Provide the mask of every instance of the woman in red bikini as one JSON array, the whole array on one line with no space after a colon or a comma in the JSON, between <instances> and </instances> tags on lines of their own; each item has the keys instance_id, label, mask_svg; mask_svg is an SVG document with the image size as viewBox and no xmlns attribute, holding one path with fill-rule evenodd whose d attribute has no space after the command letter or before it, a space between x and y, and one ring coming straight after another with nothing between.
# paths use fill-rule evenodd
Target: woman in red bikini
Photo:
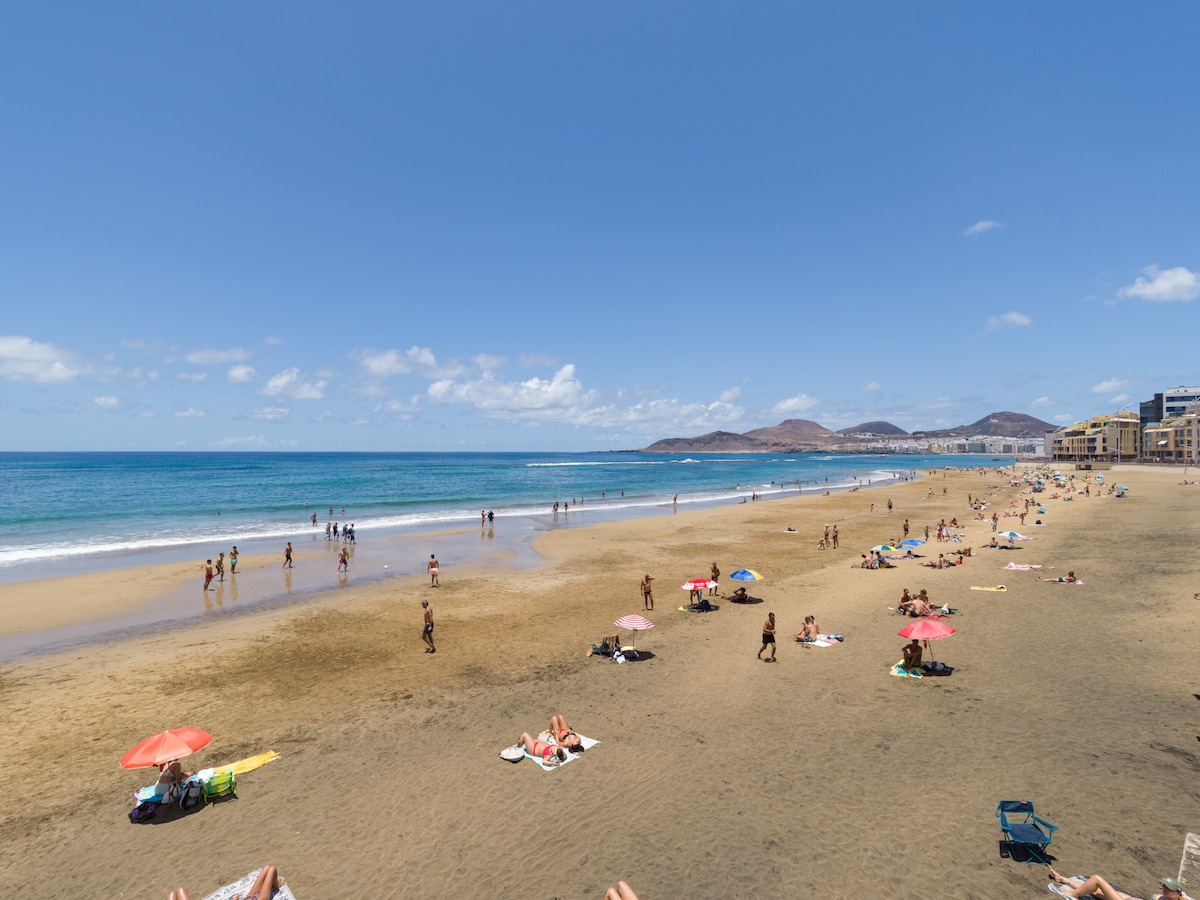
<instances>
[{"instance_id":1,"label":"woman in red bikini","mask_svg":"<svg viewBox=\"0 0 1200 900\"><path fill-rule=\"evenodd\" d=\"M581 738L567 724L565 718L559 715L552 715L550 722L549 734L554 737L557 744L569 750L576 750L581 748Z\"/></svg>"},{"instance_id":2,"label":"woman in red bikini","mask_svg":"<svg viewBox=\"0 0 1200 900\"><path fill-rule=\"evenodd\" d=\"M549 766L555 766L566 760L568 751L563 747L553 742L537 739L526 733L522 733L516 745L525 749L530 755L541 758L543 764Z\"/></svg>"}]
</instances>

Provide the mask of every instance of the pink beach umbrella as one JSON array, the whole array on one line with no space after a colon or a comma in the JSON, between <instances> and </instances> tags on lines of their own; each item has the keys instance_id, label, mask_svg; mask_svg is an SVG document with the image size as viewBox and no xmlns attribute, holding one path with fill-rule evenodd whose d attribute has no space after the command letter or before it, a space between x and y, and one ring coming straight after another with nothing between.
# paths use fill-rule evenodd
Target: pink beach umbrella
<instances>
[{"instance_id":1,"label":"pink beach umbrella","mask_svg":"<svg viewBox=\"0 0 1200 900\"><path fill-rule=\"evenodd\" d=\"M915 621L901 629L898 633L899 636L924 640L927 649L929 641L941 639L956 633L956 629L937 619L922 619Z\"/></svg>"},{"instance_id":2,"label":"pink beach umbrella","mask_svg":"<svg viewBox=\"0 0 1200 900\"><path fill-rule=\"evenodd\" d=\"M647 630L654 627L653 623L641 616L636 614L631 614L622 617L614 621L614 625L619 628L633 632L632 645L634 654L636 652L636 632L643 630Z\"/></svg>"}]
</instances>

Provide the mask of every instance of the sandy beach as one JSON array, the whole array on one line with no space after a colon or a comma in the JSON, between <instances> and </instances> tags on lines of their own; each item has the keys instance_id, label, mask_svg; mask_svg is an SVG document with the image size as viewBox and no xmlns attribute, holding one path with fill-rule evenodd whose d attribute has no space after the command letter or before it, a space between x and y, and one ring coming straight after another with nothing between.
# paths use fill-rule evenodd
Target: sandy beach
<instances>
[{"instance_id":1,"label":"sandy beach","mask_svg":"<svg viewBox=\"0 0 1200 900\"><path fill-rule=\"evenodd\" d=\"M0 895L159 898L182 883L198 898L266 862L278 866L300 900L361 896L597 897L620 877L646 898L919 896L933 898L1047 896L1045 868L1000 857L997 800L1028 799L1060 829L1051 848L1060 872L1099 873L1146 896L1177 867L1185 833L1200 830L1200 665L1198 645L1200 486L1180 486L1181 472L1129 467L1105 474L1130 494L1047 501L1048 514L1000 521L1035 538L1013 550L986 550L988 524L969 520L962 543L922 550L976 548L965 565L938 572L911 560L880 572L850 568L869 547L899 536L906 517L916 537L943 518L972 519L966 496L988 492L989 514L1028 494L995 473L950 473L870 490L739 505L547 533L535 543L545 562L535 568L443 565L440 589L416 575L358 586L354 577L299 604L202 618L140 637L0 665L0 708L6 735L0 757ZM205 728L215 741L183 762L189 771L276 749L281 759L239 778L238 798L156 824L130 825L132 791L154 780L150 771L121 771L116 761L133 743L165 727ZM33 628L64 628L172 596L197 569L181 566L0 586L0 639ZM956 671L950 678L891 678L906 620L889 610L905 586L958 609L955 634L930 648ZM600 744L557 772L497 758L520 732L542 730L554 712ZM706 574L714 560L724 573L747 566L766 576L749 590L765 602L690 614L681 582ZM637 635L642 658L625 665L584 655L620 615L643 612L637 583L645 571L656 576L654 629ZM847 637L841 646L806 650L791 640L807 613ZM778 663L755 659L767 611L777 614ZM438 652L426 655L420 638L422 598L433 604ZM840 525L840 550L817 549L825 522ZM1038 583L1072 568L1083 585ZM279 561L243 559L247 577ZM1042 570L1002 571L1010 560ZM414 569L429 552L413 542ZM314 561L297 555L295 579ZM265 590L255 574L239 590Z\"/></svg>"}]
</instances>

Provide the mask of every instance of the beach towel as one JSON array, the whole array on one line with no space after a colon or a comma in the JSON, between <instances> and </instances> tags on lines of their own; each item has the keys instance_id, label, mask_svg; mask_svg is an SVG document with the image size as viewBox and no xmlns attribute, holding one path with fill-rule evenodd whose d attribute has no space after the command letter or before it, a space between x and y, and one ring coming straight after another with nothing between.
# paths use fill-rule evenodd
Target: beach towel
<instances>
[{"instance_id":1,"label":"beach towel","mask_svg":"<svg viewBox=\"0 0 1200 900\"><path fill-rule=\"evenodd\" d=\"M1003 592L1007 590L1004 585L998 585L993 587L987 586L971 586L970 590L974 591Z\"/></svg>"},{"instance_id":2,"label":"beach towel","mask_svg":"<svg viewBox=\"0 0 1200 900\"><path fill-rule=\"evenodd\" d=\"M228 764L213 768L212 773L223 774L230 772L235 775L241 775L259 768L279 758L280 754L275 751L269 751Z\"/></svg>"},{"instance_id":3,"label":"beach towel","mask_svg":"<svg viewBox=\"0 0 1200 900\"><path fill-rule=\"evenodd\" d=\"M1047 883L1047 888L1050 892L1063 897L1073 898L1074 894L1070 893L1066 886L1058 884L1054 882ZM1114 884L1113 888L1130 897L1139 900L1144 900L1141 895L1132 893L1121 888ZM1081 883L1087 880L1080 876L1071 876ZM1100 896L1093 894L1085 896L1095 897Z\"/></svg>"},{"instance_id":4,"label":"beach towel","mask_svg":"<svg viewBox=\"0 0 1200 900\"><path fill-rule=\"evenodd\" d=\"M1186 837L1178 875L1178 879L1186 886L1190 886L1195 890L1200 884L1200 835L1188 833Z\"/></svg>"},{"instance_id":5,"label":"beach towel","mask_svg":"<svg viewBox=\"0 0 1200 900\"><path fill-rule=\"evenodd\" d=\"M262 866L232 883L221 888L205 897L204 900L231 900L236 896L245 896L253 885L255 880L262 871ZM271 900L297 900L290 889L290 884L286 884L271 894ZM265 896L259 900L269 900Z\"/></svg>"},{"instance_id":6,"label":"beach towel","mask_svg":"<svg viewBox=\"0 0 1200 900\"><path fill-rule=\"evenodd\" d=\"M579 758L581 754L580 752L568 752L567 759L556 766L544 764L540 757L536 757L524 751L525 758L531 760L545 771L552 771L565 765ZM589 750L600 742L580 734L581 746L583 751ZM548 732L543 732L537 736L539 740L547 740L550 736Z\"/></svg>"},{"instance_id":7,"label":"beach towel","mask_svg":"<svg viewBox=\"0 0 1200 900\"><path fill-rule=\"evenodd\" d=\"M909 671L903 667L903 659L891 667L890 672L892 676L900 677L921 678L922 674L919 670Z\"/></svg>"},{"instance_id":8,"label":"beach towel","mask_svg":"<svg viewBox=\"0 0 1200 900\"><path fill-rule=\"evenodd\" d=\"M802 647L807 647L822 648L840 645L844 639L844 635L839 634L818 634L817 639L813 641L795 641Z\"/></svg>"}]
</instances>

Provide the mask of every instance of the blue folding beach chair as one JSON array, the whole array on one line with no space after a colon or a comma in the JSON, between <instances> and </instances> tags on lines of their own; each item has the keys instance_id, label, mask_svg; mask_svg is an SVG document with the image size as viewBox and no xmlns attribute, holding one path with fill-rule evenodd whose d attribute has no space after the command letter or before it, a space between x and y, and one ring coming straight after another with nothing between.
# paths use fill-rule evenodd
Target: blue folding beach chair
<instances>
[{"instance_id":1,"label":"blue folding beach chair","mask_svg":"<svg viewBox=\"0 0 1200 900\"><path fill-rule=\"evenodd\" d=\"M1032 801L1002 800L998 804L996 813L1004 836L1001 843L1006 846L1008 857L1018 860L1017 851L1024 853L1024 862L1036 861L1043 864L1050 864L1045 851L1052 841L1052 836L1059 828L1036 815Z\"/></svg>"}]
</instances>

